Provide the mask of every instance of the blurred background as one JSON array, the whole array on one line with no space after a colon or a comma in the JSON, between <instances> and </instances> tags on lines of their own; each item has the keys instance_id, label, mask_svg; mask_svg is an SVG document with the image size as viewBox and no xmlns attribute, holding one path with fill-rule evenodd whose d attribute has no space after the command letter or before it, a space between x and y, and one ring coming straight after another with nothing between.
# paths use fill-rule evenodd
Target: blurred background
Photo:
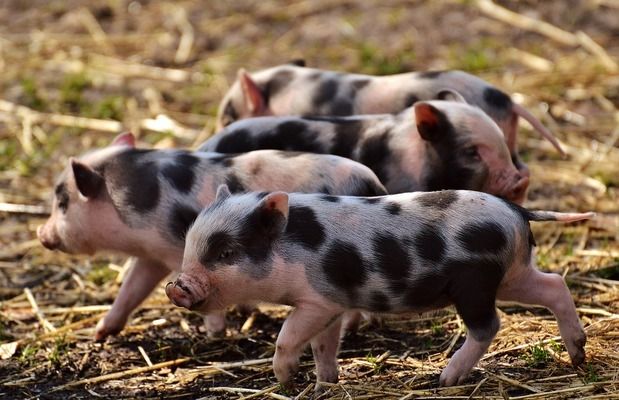
<instances>
[{"instance_id":1,"label":"blurred background","mask_svg":"<svg viewBox=\"0 0 619 400\"><path fill-rule=\"evenodd\" d=\"M579 226L535 225L540 267L566 275L588 330L590 362L579 372L565 364L566 353L545 343L492 357L484 364L500 370L511 365L508 381L480 371L486 381L476 394L528 395L532 384L542 392L579 387L567 396L618 394L617 367L619 247L619 0L483 1L376 0L226 1L84 1L4 0L0 2L0 330L0 398L117 396L197 398L203 396L238 397L241 392L209 391L212 386L253 388L254 392L276 385L268 362L228 374L201 368L207 363L269 358L284 314L279 308L264 312L242 333L247 317L234 313L228 338L207 340L199 316L173 308L160 292L147 301L122 335L99 345L91 342L94 325L116 294L126 258L107 254L87 258L44 251L34 233L49 209L54 181L70 157L108 144L117 133L131 129L145 147L194 147L212 134L217 106L241 67L251 71L302 58L311 67L379 75L430 69L461 69L478 75L506 92L536 115L562 142L570 157L564 159L522 121L518 143L532 174L527 207L560 210L596 210L598 219ZM451 392L434 390L443 352L462 342L462 326L449 310L435 319L397 321L377 331L366 331L342 344L343 381L363 388L347 388L358 396L380 395L366 388L382 388L384 397L406 396L417 388L427 395L470 395L476 385ZM504 310L502 332L490 352L556 337L556 324L548 312L516 308ZM190 356L178 369L166 366L141 374L134 370L145 365L144 350L155 364ZM79 381L119 371L135 372L97 384ZM303 384L313 381L311 364L305 364ZM346 390L334 388L332 395L344 399ZM538 383L549 374L558 377L550 383ZM54 329L41 322L41 312Z\"/></svg>"}]
</instances>

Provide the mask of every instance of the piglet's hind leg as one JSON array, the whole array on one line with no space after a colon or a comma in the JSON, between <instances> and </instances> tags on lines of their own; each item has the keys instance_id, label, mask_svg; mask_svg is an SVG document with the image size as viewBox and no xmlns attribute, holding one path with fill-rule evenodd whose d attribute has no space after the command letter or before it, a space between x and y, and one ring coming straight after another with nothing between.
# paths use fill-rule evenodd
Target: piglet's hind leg
<instances>
[{"instance_id":1,"label":"piglet's hind leg","mask_svg":"<svg viewBox=\"0 0 619 400\"><path fill-rule=\"evenodd\" d=\"M548 308L556 317L561 335L563 339L569 355L574 366L582 364L585 358L585 350L586 336L579 319L569 290L562 277L558 274L541 272L532 265L498 289L498 300L513 301L525 304L539 305Z\"/></svg>"},{"instance_id":2,"label":"piglet's hind leg","mask_svg":"<svg viewBox=\"0 0 619 400\"><path fill-rule=\"evenodd\" d=\"M439 381L442 386L449 386L462 383L479 360L486 351L499 329L500 322L496 312L495 302L496 290L501 278L500 269L493 263L486 263L481 260L476 263L464 263L455 265L454 274L449 284L448 291L458 313L462 318L468 329L466 340L460 349L455 353L447 366L441 374Z\"/></svg>"}]
</instances>

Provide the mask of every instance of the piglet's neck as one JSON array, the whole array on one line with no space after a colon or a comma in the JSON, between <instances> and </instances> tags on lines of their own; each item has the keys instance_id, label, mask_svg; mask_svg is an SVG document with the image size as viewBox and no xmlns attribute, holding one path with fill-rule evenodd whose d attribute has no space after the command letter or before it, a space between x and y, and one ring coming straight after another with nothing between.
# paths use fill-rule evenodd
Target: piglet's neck
<instances>
[{"instance_id":1,"label":"piglet's neck","mask_svg":"<svg viewBox=\"0 0 619 400\"><path fill-rule=\"evenodd\" d=\"M170 268L178 269L182 260L183 246L177 246L162 238L160 233L154 225L137 228L130 227L122 221L110 200L98 202L101 203L93 206L97 207L97 220L92 222L94 225L90 235L89 242L98 244L96 250L105 250L119 252L132 256L149 259L156 255L158 262L164 264Z\"/></svg>"}]
</instances>

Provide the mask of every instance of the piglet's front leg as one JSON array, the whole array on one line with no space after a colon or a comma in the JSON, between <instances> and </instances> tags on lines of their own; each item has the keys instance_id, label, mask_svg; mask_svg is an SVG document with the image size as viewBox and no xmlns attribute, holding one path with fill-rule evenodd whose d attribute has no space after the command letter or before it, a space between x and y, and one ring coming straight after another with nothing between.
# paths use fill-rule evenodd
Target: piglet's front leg
<instances>
[{"instance_id":1,"label":"piglet's front leg","mask_svg":"<svg viewBox=\"0 0 619 400\"><path fill-rule=\"evenodd\" d=\"M284 323L278 337L276 344L276 349L273 361L273 368L277 379L283 385L290 385L294 375L298 371L299 360L305 345L314 337L337 322L337 332L335 344L335 348L324 348L331 354L337 351L337 342L339 339L339 313L319 306L302 304L292 311ZM333 380L333 376L329 376L327 380ZM316 344L320 346L319 340ZM318 364L323 360L319 359ZM332 375L331 371L327 375Z\"/></svg>"},{"instance_id":2,"label":"piglet's front leg","mask_svg":"<svg viewBox=\"0 0 619 400\"><path fill-rule=\"evenodd\" d=\"M338 379L338 373L337 354L339 349L340 337L342 326L342 316L337 316L329 326L311 340L312 351L316 367L317 382L315 391L319 393L322 389L320 382L337 383Z\"/></svg>"},{"instance_id":3,"label":"piglet's front leg","mask_svg":"<svg viewBox=\"0 0 619 400\"><path fill-rule=\"evenodd\" d=\"M104 340L107 336L119 333L125 325L131 312L140 305L145 298L149 295L161 280L167 276L170 271L164 266L154 261L138 258L130 269L122 283L118 294L109 312L98 323L95 330L95 340L98 341Z\"/></svg>"}]
</instances>

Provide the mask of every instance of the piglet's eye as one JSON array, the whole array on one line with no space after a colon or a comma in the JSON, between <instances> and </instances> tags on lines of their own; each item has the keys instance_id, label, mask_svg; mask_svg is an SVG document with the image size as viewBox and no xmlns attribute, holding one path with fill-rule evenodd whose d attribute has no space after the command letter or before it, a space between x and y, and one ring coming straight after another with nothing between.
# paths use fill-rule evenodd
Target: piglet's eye
<instances>
[{"instance_id":1,"label":"piglet's eye","mask_svg":"<svg viewBox=\"0 0 619 400\"><path fill-rule=\"evenodd\" d=\"M218 257L219 260L224 260L230 258L231 254L232 256L232 251L228 249L223 251L222 251Z\"/></svg>"},{"instance_id":2,"label":"piglet's eye","mask_svg":"<svg viewBox=\"0 0 619 400\"><path fill-rule=\"evenodd\" d=\"M479 161L481 158L478 151L477 147L474 146L466 148L463 152L464 156L470 159L475 161Z\"/></svg>"}]
</instances>

